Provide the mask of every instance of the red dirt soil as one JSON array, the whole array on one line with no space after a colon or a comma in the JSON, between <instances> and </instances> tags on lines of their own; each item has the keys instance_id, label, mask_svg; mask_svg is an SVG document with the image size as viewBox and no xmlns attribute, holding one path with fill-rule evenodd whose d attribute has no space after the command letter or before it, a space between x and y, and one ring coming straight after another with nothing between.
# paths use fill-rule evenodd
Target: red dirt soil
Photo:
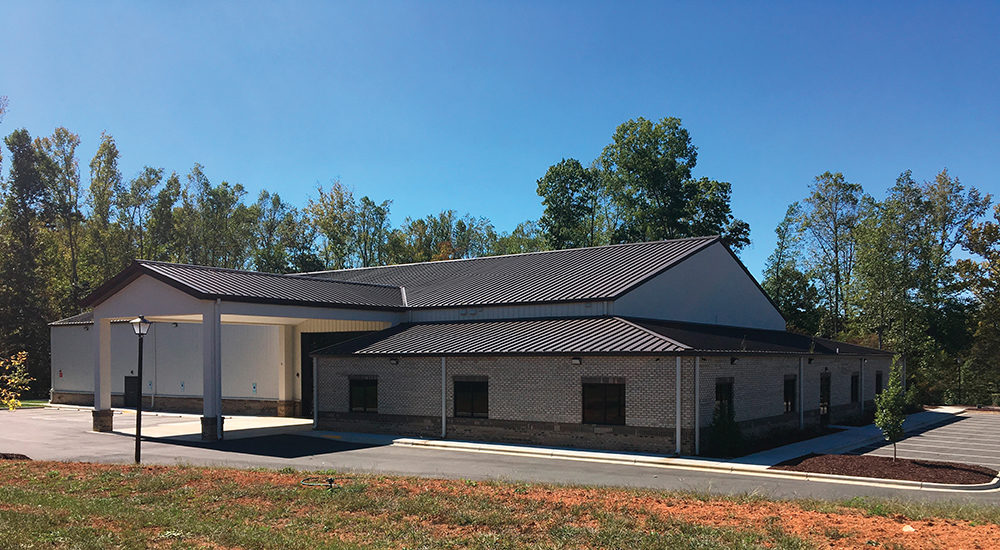
<instances>
[{"instance_id":1,"label":"red dirt soil","mask_svg":"<svg viewBox=\"0 0 1000 550\"><path fill-rule=\"evenodd\" d=\"M891 457L864 455L824 455L810 454L775 465L771 469L874 478L952 484L984 484L992 482L998 475L997 471L982 466L954 463L898 458L894 461Z\"/></svg>"},{"instance_id":2,"label":"red dirt soil","mask_svg":"<svg viewBox=\"0 0 1000 550\"><path fill-rule=\"evenodd\" d=\"M556 507L588 506L611 512L638 517L645 513L707 526L762 530L776 526L788 533L811 541L821 548L841 549L875 547L897 547L915 550L949 548L980 549L984 550L1000 548L1000 525L938 518L914 520L898 515L892 517L869 516L862 510L838 507L825 511L805 509L795 502L769 501L742 502L723 499L704 500L661 493L598 488L581 488L507 484L484 482L474 484L459 480L449 480L357 475L337 475L338 483L364 483L366 494L389 496L401 490L411 494L473 496L491 498L525 514L521 531L546 533L552 526L534 516L530 503L542 503ZM188 486L213 486L223 480L247 489L264 486L298 487L304 474L218 469L202 469L143 466L142 471L149 474L178 470L198 473ZM40 476L51 470L81 478L91 478L107 471L134 472L135 466L75 463L25 462L26 470L19 474L12 470L0 473L0 483L20 485L26 474ZM490 530L485 526L435 523L434 518L413 518L440 536L465 536ZM323 509L297 510L291 514L323 514ZM376 516L378 511L341 512L359 516ZM343 533L349 539L362 534ZM588 521L585 513L581 524Z\"/></svg>"}]
</instances>

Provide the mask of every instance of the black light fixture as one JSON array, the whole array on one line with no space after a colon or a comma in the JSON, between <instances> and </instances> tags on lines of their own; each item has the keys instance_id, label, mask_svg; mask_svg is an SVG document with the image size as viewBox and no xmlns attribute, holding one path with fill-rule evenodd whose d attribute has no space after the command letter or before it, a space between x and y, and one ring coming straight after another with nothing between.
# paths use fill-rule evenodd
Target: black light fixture
<instances>
[{"instance_id":1,"label":"black light fixture","mask_svg":"<svg viewBox=\"0 0 1000 550\"><path fill-rule=\"evenodd\" d=\"M571 359L571 364L577 366L582 364L582 359L579 357L574 357L572 358Z\"/></svg>"},{"instance_id":2,"label":"black light fixture","mask_svg":"<svg viewBox=\"0 0 1000 550\"><path fill-rule=\"evenodd\" d=\"M730 359L730 363L731 365L735 364L738 360L738 358L734 356L733 355Z\"/></svg>"},{"instance_id":3,"label":"black light fixture","mask_svg":"<svg viewBox=\"0 0 1000 550\"><path fill-rule=\"evenodd\" d=\"M137 378L138 377L136 404L135 458L135 463L140 464L141 421L142 403L143 361L143 338L148 333L151 323L141 315L130 321L134 332L138 338Z\"/></svg>"}]
</instances>

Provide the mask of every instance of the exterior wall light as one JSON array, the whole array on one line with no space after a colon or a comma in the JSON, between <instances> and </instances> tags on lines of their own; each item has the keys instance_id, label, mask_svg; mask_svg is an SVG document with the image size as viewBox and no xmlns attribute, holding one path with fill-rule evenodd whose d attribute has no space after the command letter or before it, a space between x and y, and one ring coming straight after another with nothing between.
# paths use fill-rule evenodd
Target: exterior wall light
<instances>
[{"instance_id":1,"label":"exterior wall light","mask_svg":"<svg viewBox=\"0 0 1000 550\"><path fill-rule=\"evenodd\" d=\"M738 358L734 356L730 358L730 363L731 365L735 364L738 360Z\"/></svg>"},{"instance_id":2,"label":"exterior wall light","mask_svg":"<svg viewBox=\"0 0 1000 550\"><path fill-rule=\"evenodd\" d=\"M399 361L400 360L396 357L393 357L389 359L389 363L392 365L398 365Z\"/></svg>"},{"instance_id":3,"label":"exterior wall light","mask_svg":"<svg viewBox=\"0 0 1000 550\"><path fill-rule=\"evenodd\" d=\"M582 364L582 359L578 357L573 357L571 360L571 364L575 366L578 366Z\"/></svg>"}]
</instances>

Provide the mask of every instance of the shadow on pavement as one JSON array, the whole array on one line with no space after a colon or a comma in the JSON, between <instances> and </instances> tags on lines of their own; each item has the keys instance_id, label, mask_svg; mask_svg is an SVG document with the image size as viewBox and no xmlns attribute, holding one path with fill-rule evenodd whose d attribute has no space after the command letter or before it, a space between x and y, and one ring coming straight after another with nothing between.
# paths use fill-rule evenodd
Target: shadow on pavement
<instances>
[{"instance_id":1,"label":"shadow on pavement","mask_svg":"<svg viewBox=\"0 0 1000 550\"><path fill-rule=\"evenodd\" d=\"M257 437L244 438L214 442L193 441L179 438L142 438L146 440L161 443L229 452L289 459L376 447L381 445L353 443L333 440L324 438L289 434L279 434Z\"/></svg>"}]
</instances>

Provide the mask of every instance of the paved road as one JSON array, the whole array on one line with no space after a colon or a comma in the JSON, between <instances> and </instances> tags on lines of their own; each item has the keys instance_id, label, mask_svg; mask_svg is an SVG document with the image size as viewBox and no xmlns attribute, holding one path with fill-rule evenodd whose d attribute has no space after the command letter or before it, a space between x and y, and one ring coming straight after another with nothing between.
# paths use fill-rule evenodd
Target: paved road
<instances>
[{"instance_id":1,"label":"paved road","mask_svg":"<svg viewBox=\"0 0 1000 550\"><path fill-rule=\"evenodd\" d=\"M904 458L957 462L982 465L1000 471L1000 414L968 412L957 416L951 422L913 434L897 444L897 456ZM893 452L892 445L887 443L880 443L856 450L855 454L866 454L891 457Z\"/></svg>"},{"instance_id":2,"label":"paved road","mask_svg":"<svg viewBox=\"0 0 1000 550\"><path fill-rule=\"evenodd\" d=\"M633 487L708 492L716 494L760 494L778 498L811 498L844 499L856 496L898 497L911 500L1000 503L1000 491L984 493L964 493L917 491L777 478L539 458L394 446L365 446L294 434L234 440L211 445L188 442L147 441L143 443L144 462L163 464L220 465L240 467L294 468L304 470L332 469L346 471L485 480L492 479L519 481ZM45 408L0 412L0 451L25 454L36 460L80 461L122 463L133 460L134 439L121 433L97 433L90 431L91 416L89 411ZM144 416L144 427L176 422L177 418ZM115 415L116 427L128 424L133 416Z\"/></svg>"}]
</instances>

